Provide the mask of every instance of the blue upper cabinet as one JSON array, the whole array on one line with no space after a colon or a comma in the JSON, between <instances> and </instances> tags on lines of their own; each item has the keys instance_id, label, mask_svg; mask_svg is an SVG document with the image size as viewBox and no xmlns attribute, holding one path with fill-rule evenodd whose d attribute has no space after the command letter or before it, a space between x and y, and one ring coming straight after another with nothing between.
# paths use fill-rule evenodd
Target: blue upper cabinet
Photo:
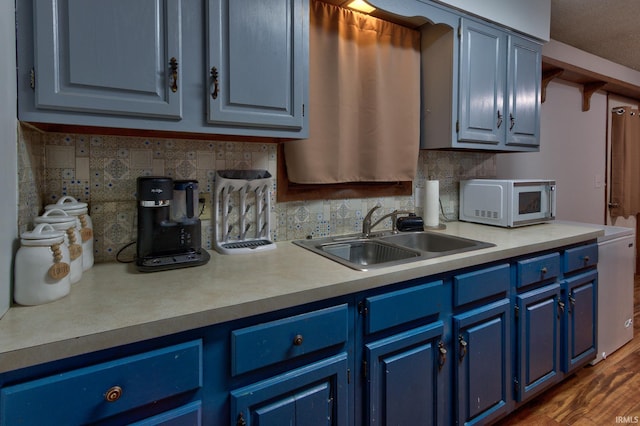
<instances>
[{"instance_id":1,"label":"blue upper cabinet","mask_svg":"<svg viewBox=\"0 0 640 426\"><path fill-rule=\"evenodd\" d=\"M209 0L208 5L209 34L208 41L208 60L211 82L211 93L208 99L208 121L213 124L218 123L237 125L257 125L301 129L304 124L304 114L305 66L306 62L304 45L308 29L303 24L309 12L302 0Z\"/></svg>"},{"instance_id":2,"label":"blue upper cabinet","mask_svg":"<svg viewBox=\"0 0 640 426\"><path fill-rule=\"evenodd\" d=\"M180 74L181 56L181 0L138 0L132 3L126 0L114 0L107 2L96 0L77 1L69 0L34 0L35 33L35 66L33 72L36 108L108 114L120 114L179 119L182 115L182 95Z\"/></svg>"},{"instance_id":3,"label":"blue upper cabinet","mask_svg":"<svg viewBox=\"0 0 640 426\"><path fill-rule=\"evenodd\" d=\"M498 29L482 24L461 19L460 72L459 141L483 143L497 145L504 141L505 111L505 99L504 95L506 76L506 34Z\"/></svg>"},{"instance_id":4,"label":"blue upper cabinet","mask_svg":"<svg viewBox=\"0 0 640 426\"><path fill-rule=\"evenodd\" d=\"M461 18L460 41L460 75L459 122L458 142L485 145L487 149L511 151L524 151L539 150L539 121L541 74L541 48L539 44L488 25Z\"/></svg>"},{"instance_id":5,"label":"blue upper cabinet","mask_svg":"<svg viewBox=\"0 0 640 426\"><path fill-rule=\"evenodd\" d=\"M308 95L308 42L309 0L138 0L134 1L118 0L36 0L16 3L18 71L18 119L54 129L69 125L130 129L128 133L139 134L138 130L206 134L286 138L306 138L308 132L305 111Z\"/></svg>"},{"instance_id":6,"label":"blue upper cabinet","mask_svg":"<svg viewBox=\"0 0 640 426\"><path fill-rule=\"evenodd\" d=\"M421 149L444 149L449 148L500 151L539 151L541 72L541 45L535 41L524 38L502 28L462 16L458 25L447 22L447 26L426 24L422 28L422 134Z\"/></svg>"},{"instance_id":7,"label":"blue upper cabinet","mask_svg":"<svg viewBox=\"0 0 640 426\"><path fill-rule=\"evenodd\" d=\"M522 150L539 150L539 141L541 93L541 71L542 67L541 48L539 44L511 34L508 39L507 105L506 129L506 138L505 143L509 149Z\"/></svg>"}]
</instances>

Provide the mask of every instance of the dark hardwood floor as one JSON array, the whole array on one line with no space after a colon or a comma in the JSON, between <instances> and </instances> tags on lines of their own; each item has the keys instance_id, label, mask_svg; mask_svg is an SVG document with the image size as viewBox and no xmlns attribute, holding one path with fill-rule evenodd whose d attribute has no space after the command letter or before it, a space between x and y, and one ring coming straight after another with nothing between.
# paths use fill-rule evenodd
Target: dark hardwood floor
<instances>
[{"instance_id":1,"label":"dark hardwood floor","mask_svg":"<svg viewBox=\"0 0 640 426\"><path fill-rule=\"evenodd\" d=\"M575 425L596 426L626 424L640 424L640 275L636 275L635 282L634 339L599 363L594 366L588 366L581 369L575 374L521 407L509 416L499 422L494 426L521 425L547 426L560 425Z\"/></svg>"}]
</instances>

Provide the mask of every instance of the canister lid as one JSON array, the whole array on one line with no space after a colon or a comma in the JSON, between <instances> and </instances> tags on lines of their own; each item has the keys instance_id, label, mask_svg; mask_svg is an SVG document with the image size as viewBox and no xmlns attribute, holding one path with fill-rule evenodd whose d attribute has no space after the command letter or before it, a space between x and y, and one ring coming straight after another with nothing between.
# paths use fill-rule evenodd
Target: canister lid
<instances>
[{"instance_id":1,"label":"canister lid","mask_svg":"<svg viewBox=\"0 0 640 426\"><path fill-rule=\"evenodd\" d=\"M42 245L59 244L63 242L65 233L64 231L57 231L51 224L41 223L36 226L34 230L25 232L21 234L22 245Z\"/></svg>"},{"instance_id":2,"label":"canister lid","mask_svg":"<svg viewBox=\"0 0 640 426\"><path fill-rule=\"evenodd\" d=\"M63 196L54 204L50 204L45 206L45 210L57 209L61 209L68 212L77 214L82 212L83 210L87 210L88 204L84 202L79 202L74 198L70 196Z\"/></svg>"},{"instance_id":3,"label":"canister lid","mask_svg":"<svg viewBox=\"0 0 640 426\"><path fill-rule=\"evenodd\" d=\"M75 226L77 218L69 215L66 211L58 208L53 208L46 211L42 216L38 216L34 218L34 223L47 223L55 225Z\"/></svg>"}]
</instances>

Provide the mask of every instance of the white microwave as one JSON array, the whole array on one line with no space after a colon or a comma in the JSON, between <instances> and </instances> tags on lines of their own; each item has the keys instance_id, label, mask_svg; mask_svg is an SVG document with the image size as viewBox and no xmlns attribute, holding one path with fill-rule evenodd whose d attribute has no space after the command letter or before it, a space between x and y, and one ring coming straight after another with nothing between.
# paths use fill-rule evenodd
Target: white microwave
<instances>
[{"instance_id":1,"label":"white microwave","mask_svg":"<svg viewBox=\"0 0 640 426\"><path fill-rule=\"evenodd\" d=\"M497 179L473 179L460 181L460 203L459 220L505 227L515 227L540 223L555 219L556 207L556 184L554 180L545 180L517 179L513 180Z\"/></svg>"}]
</instances>

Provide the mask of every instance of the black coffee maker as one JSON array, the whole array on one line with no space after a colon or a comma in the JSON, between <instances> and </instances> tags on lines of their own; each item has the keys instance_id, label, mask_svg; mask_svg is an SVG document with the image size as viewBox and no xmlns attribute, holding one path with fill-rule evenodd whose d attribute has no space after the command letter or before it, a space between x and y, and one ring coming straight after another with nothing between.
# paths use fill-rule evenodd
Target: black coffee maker
<instances>
[{"instance_id":1,"label":"black coffee maker","mask_svg":"<svg viewBox=\"0 0 640 426\"><path fill-rule=\"evenodd\" d=\"M136 262L138 270L146 272L166 270L206 264L210 258L209 253L201 247L201 223L193 206L197 204L197 181L174 181L168 177L138 177L137 182L138 218L137 241L137 257ZM173 210L183 212L177 217L172 217L172 203L176 202L174 198L174 188L178 188L186 196L180 197L179 202L184 204Z\"/></svg>"}]
</instances>

